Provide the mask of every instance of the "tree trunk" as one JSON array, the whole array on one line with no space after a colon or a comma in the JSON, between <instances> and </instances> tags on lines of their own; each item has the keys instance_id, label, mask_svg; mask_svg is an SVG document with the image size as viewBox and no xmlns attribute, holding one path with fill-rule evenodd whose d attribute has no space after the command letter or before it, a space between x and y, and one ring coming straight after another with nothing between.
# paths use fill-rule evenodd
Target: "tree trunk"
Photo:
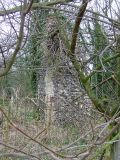
<instances>
[{"instance_id":1,"label":"tree trunk","mask_svg":"<svg viewBox=\"0 0 120 160\"><path fill-rule=\"evenodd\" d=\"M120 160L120 139L119 141L114 143L113 145L112 152L112 160Z\"/></svg>"}]
</instances>

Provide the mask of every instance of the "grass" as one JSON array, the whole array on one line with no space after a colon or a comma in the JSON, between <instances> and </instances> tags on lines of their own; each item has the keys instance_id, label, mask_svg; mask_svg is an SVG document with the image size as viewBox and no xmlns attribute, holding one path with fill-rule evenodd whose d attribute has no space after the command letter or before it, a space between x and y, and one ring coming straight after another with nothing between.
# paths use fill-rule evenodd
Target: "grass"
<instances>
[{"instance_id":1,"label":"grass","mask_svg":"<svg viewBox=\"0 0 120 160\"><path fill-rule=\"evenodd\" d=\"M10 106L10 102L8 101L3 102L2 98L0 98L0 102L1 106L5 108L6 112L8 112L9 117L15 124L16 125L33 138L40 132L45 128L45 124L43 124L43 121L39 120L37 120L39 115L41 115L36 112L36 109L28 104L21 103L21 105L12 104L14 105L12 106ZM36 140L37 140L45 144L49 147L54 149L55 150L69 144L73 142L81 136L80 133L80 128L76 126L73 124L67 123L67 124L61 127L61 126L52 125L50 126L48 131L47 134L44 132L41 134L39 136ZM26 146L23 150L32 154L39 153L37 152L42 152L42 148L40 145L38 148L38 144L31 141L14 128L10 126L10 129L5 132L3 132L3 140L6 139L6 135L8 136L7 139L7 143L11 145L16 146L16 148L21 148L24 146ZM5 158L0 158L0 160L11 160L13 159L18 160L16 159L20 160L20 158L7 158L3 157ZM84 138L77 143L77 145L85 144ZM72 154L71 151L63 151L62 154L64 155L68 153ZM49 160L49 158L50 157L46 156L46 160ZM4 152L2 153L6 153L6 148L4 148ZM4 127L1 129L3 130L5 126L5 122L3 125ZM78 152L77 149L75 150L72 151L74 152ZM44 160L45 157L43 156L44 157L43 160ZM7 135L6 133L7 131Z\"/></svg>"}]
</instances>

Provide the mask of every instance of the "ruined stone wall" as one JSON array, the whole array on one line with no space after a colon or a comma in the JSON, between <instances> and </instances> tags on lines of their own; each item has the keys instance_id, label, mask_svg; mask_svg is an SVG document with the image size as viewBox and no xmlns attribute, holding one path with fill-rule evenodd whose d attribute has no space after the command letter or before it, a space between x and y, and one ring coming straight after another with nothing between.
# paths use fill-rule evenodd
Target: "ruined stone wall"
<instances>
[{"instance_id":1,"label":"ruined stone wall","mask_svg":"<svg viewBox=\"0 0 120 160\"><path fill-rule=\"evenodd\" d=\"M82 88L79 83L77 77L76 73L72 67L71 69L68 65L64 66L63 67L61 63L61 66L58 67L57 70L52 73L52 79L54 86L54 97L51 97L51 101L52 105L54 102L54 109L53 111L55 116L54 121L55 124L66 125L64 124L71 123L82 124L81 121L82 119L84 122L84 115L85 117L88 111L89 113L90 106L91 104L87 96ZM45 101L45 97L47 96L45 92L45 77L47 70L47 68L44 68L39 71L39 85L38 89L40 101L40 107L44 109L42 110L46 110L47 106L46 102Z\"/></svg>"},{"instance_id":2,"label":"ruined stone wall","mask_svg":"<svg viewBox=\"0 0 120 160\"><path fill-rule=\"evenodd\" d=\"M44 55L42 64L41 69L40 68L38 79L39 79L38 94L40 99L40 106L45 110L47 109L48 105L46 101L47 94L48 94L45 90L46 83L45 80L48 73L51 78L51 81L53 81L49 83L53 84L54 95L49 98L51 102L52 105L54 105L54 110L53 108L54 116L54 123L61 124L63 125L67 123L74 123L81 121L81 119L85 119L84 116L86 116L82 113L86 108L86 113L90 105L90 101L85 97L87 97L84 92L77 78L77 74L72 65L69 59L66 54L65 48L59 35L59 31L58 30L56 26L55 28L55 20L50 18L51 19L47 21L49 22L50 20L50 25L46 26L48 27L48 35L46 41L43 45L44 51ZM52 24L53 21L53 26Z\"/></svg>"}]
</instances>

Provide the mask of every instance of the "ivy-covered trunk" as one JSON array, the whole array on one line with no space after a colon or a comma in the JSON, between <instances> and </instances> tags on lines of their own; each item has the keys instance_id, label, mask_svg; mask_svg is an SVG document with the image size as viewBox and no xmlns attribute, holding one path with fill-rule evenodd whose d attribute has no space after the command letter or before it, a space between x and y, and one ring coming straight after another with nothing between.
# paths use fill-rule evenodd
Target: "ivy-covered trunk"
<instances>
[{"instance_id":1,"label":"ivy-covered trunk","mask_svg":"<svg viewBox=\"0 0 120 160\"><path fill-rule=\"evenodd\" d=\"M120 138L118 138L118 140L113 144L112 149L112 160L120 160ZM120 58L117 59L117 64L116 68L117 72L116 70L117 74L117 80L116 78L118 85L118 97L117 97L120 103ZM120 53L120 34L117 38L117 42L116 51L118 53ZM118 129L118 132L120 132L120 129Z\"/></svg>"},{"instance_id":2,"label":"ivy-covered trunk","mask_svg":"<svg viewBox=\"0 0 120 160\"><path fill-rule=\"evenodd\" d=\"M94 39L93 44L94 48L93 46L94 59L92 59L93 70L96 70L101 69L101 73L95 72L94 71L86 78L84 71L81 67L81 65L78 61L74 53L74 50L72 50L68 40L68 38L63 27L61 30L61 37L68 51L68 54L67 54L71 61L78 74L78 77L80 82L83 86L86 92L93 103L95 108L104 114L105 120L109 121L115 114L118 114L119 110L120 99L119 96L119 89L120 85L118 77L119 77L118 74L113 75L113 71L119 73L118 68L118 67L120 63L117 63L117 70L115 64L116 63L116 59L110 60L108 64L104 62L111 57L113 57L120 49L114 50L110 49L108 46L110 42L107 41L105 34L102 30L99 23L97 22L93 31L93 37ZM117 142L112 145L112 149L109 153L109 160L110 160L112 156L114 159L112 160L120 160L119 154L120 152L120 143L118 142ZM112 141L116 136L119 133L115 130L113 134L108 136ZM92 76L92 81L93 85L91 88L90 79ZM118 130L118 125L114 124L112 124L114 129L115 126ZM72 35L77 35L77 31ZM81 16L78 16L78 20L79 18ZM111 128L110 132L113 129ZM78 24L76 24L75 29L77 25ZM118 45L117 43L117 47L118 49ZM108 47L107 48L107 49L104 48ZM99 90L99 95L98 93Z\"/></svg>"}]
</instances>

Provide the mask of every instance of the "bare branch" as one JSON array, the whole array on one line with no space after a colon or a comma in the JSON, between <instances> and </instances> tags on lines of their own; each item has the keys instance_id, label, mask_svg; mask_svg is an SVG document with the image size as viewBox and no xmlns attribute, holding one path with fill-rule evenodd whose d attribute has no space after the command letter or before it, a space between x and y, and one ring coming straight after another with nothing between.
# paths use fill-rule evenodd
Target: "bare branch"
<instances>
[{"instance_id":1,"label":"bare branch","mask_svg":"<svg viewBox=\"0 0 120 160\"><path fill-rule=\"evenodd\" d=\"M31 157L35 158L39 160L41 159L31 154L29 154L25 152L15 148L15 147L12 146L7 144L0 141L0 145L2 145L11 149L13 149L18 152L22 153L30 157ZM15 153L10 154L10 152L8 155L6 154L7 155L1 154L0 157L4 157L2 156L6 157L7 156L12 157L10 156L15 157L17 156L18 158L18 155L15 156ZM20 156L20 155L19 154L19 156Z\"/></svg>"},{"instance_id":2,"label":"bare branch","mask_svg":"<svg viewBox=\"0 0 120 160\"><path fill-rule=\"evenodd\" d=\"M6 63L6 68L1 69L0 72L0 77L4 76L8 73L12 66L15 60L16 56L19 51L21 47L23 38L24 30L24 26L26 14L30 11L33 1L31 1L30 4L29 4L27 9L25 10L27 11L22 11L21 16L21 21L19 33L18 38L16 45L16 47L13 53ZM14 28L12 24L13 30ZM7 13L6 9L5 12Z\"/></svg>"},{"instance_id":3,"label":"bare branch","mask_svg":"<svg viewBox=\"0 0 120 160\"><path fill-rule=\"evenodd\" d=\"M67 2L71 2L74 0L60 0L51 2L37 3L32 3L34 4L30 3L29 6L32 10L34 10L40 8L44 8L48 6L52 6L57 4L61 4ZM22 11L21 10L21 6L17 6L8 10L5 11L7 11L7 14L12 14L18 12ZM6 13L3 9L3 11L0 11L0 16L5 16L6 14ZM29 12L29 9L25 9L28 10Z\"/></svg>"},{"instance_id":4,"label":"bare branch","mask_svg":"<svg viewBox=\"0 0 120 160\"><path fill-rule=\"evenodd\" d=\"M0 70L0 77L4 76L8 73L12 66L15 60L16 56L20 49L22 43L24 28L25 16L27 15L23 14L22 14L21 18L21 22L20 27L19 34L17 42L16 47L11 57L12 58L8 58L10 59L6 62L6 68Z\"/></svg>"},{"instance_id":5,"label":"bare branch","mask_svg":"<svg viewBox=\"0 0 120 160\"><path fill-rule=\"evenodd\" d=\"M83 0L82 5L82 7L81 5L77 16L77 17L75 21L75 25L73 30L71 44L71 52L74 53L75 51L76 44L77 38L78 33L80 24L83 18L84 14L85 13L88 2L88 0Z\"/></svg>"}]
</instances>

